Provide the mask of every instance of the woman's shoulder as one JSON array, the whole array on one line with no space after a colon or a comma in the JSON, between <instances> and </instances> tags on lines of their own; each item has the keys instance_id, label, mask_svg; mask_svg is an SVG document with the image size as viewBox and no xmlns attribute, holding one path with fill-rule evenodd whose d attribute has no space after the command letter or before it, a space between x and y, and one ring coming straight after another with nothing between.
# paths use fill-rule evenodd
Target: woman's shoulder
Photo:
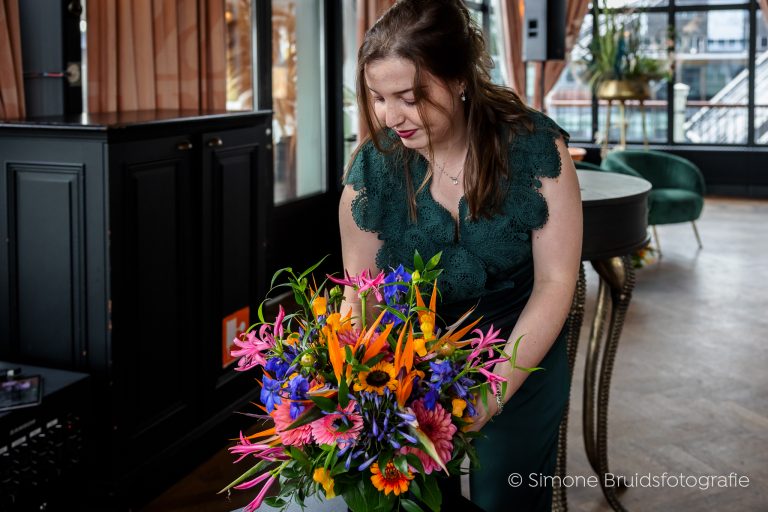
<instances>
[{"instance_id":1,"label":"woman's shoulder","mask_svg":"<svg viewBox=\"0 0 768 512\"><path fill-rule=\"evenodd\" d=\"M560 152L556 142L562 139L564 143L568 144L569 134L547 115L531 108L527 115L528 124L521 121L512 126L509 142L509 161L511 166L535 178L542 177L556 177L560 174L561 166Z\"/></svg>"}]
</instances>

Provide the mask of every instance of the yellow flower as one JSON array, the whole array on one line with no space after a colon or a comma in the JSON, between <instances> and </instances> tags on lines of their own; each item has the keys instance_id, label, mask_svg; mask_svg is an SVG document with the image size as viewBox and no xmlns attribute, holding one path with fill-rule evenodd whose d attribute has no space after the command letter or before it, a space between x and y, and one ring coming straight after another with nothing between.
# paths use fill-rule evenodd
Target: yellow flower
<instances>
[{"instance_id":1,"label":"yellow flower","mask_svg":"<svg viewBox=\"0 0 768 512\"><path fill-rule=\"evenodd\" d=\"M312 301L312 308L313 312L316 317L326 314L327 310L327 298L319 296Z\"/></svg>"},{"instance_id":2,"label":"yellow flower","mask_svg":"<svg viewBox=\"0 0 768 512\"><path fill-rule=\"evenodd\" d=\"M389 388L391 391L395 391L397 387L396 372L393 364L385 361L381 361L368 371L362 371L358 373L357 380L354 385L354 391L360 391L375 392L379 394L383 394L385 388Z\"/></svg>"},{"instance_id":3,"label":"yellow flower","mask_svg":"<svg viewBox=\"0 0 768 512\"><path fill-rule=\"evenodd\" d=\"M466 401L455 397L452 401L452 415L461 418L465 409L467 405Z\"/></svg>"},{"instance_id":4,"label":"yellow flower","mask_svg":"<svg viewBox=\"0 0 768 512\"><path fill-rule=\"evenodd\" d=\"M285 343L289 345L293 345L297 342L299 341L299 335L296 333L290 333L287 338L286 337Z\"/></svg>"},{"instance_id":5,"label":"yellow flower","mask_svg":"<svg viewBox=\"0 0 768 512\"><path fill-rule=\"evenodd\" d=\"M322 468L315 469L313 476L314 481L322 485L326 493L326 498L331 499L335 497L334 488L334 481L329 470Z\"/></svg>"},{"instance_id":6,"label":"yellow flower","mask_svg":"<svg viewBox=\"0 0 768 512\"><path fill-rule=\"evenodd\" d=\"M417 354L421 357L425 357L427 353L426 344L426 340L423 338L415 338L414 341L414 349Z\"/></svg>"},{"instance_id":7,"label":"yellow flower","mask_svg":"<svg viewBox=\"0 0 768 512\"><path fill-rule=\"evenodd\" d=\"M378 463L373 463L370 468L372 473L371 480L373 484L379 491L383 491L387 496L391 491L396 495L407 492L410 482L415 477L410 471L406 474L400 472L390 460L387 464L383 474L380 470Z\"/></svg>"}]
</instances>

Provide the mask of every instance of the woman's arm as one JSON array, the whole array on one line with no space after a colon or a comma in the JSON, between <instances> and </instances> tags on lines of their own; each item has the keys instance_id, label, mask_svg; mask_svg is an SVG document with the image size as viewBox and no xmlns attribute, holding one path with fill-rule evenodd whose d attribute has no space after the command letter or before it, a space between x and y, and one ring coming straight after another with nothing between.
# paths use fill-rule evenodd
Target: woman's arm
<instances>
[{"instance_id":1,"label":"woman's arm","mask_svg":"<svg viewBox=\"0 0 768 512\"><path fill-rule=\"evenodd\" d=\"M532 246L534 263L534 284L532 293L517 322L505 347L505 352L511 355L516 339L523 336L518 348L516 365L524 367L536 367L548 352L562 328L569 312L578 277L581 257L582 232L583 228L581 196L574 164L562 139L557 139L557 145L561 161L561 175L554 179L542 179L541 192L547 202L549 213L548 221L542 228L533 232ZM520 370L513 370L509 361L495 365L493 372L507 379L508 383L504 403L508 400L522 384L529 374ZM489 410L473 424L473 431L481 428L497 410L496 400L490 396L488 403Z\"/></svg>"},{"instance_id":2,"label":"woman's arm","mask_svg":"<svg viewBox=\"0 0 768 512\"><path fill-rule=\"evenodd\" d=\"M383 243L375 233L365 231L359 228L352 216L352 202L358 194L351 185L347 185L343 190L339 205L339 220L342 249L342 254L344 269L351 275L359 274L364 270L369 270L374 277L377 273L376 256ZM344 300L340 309L343 317L351 307L353 318L360 318L360 300L355 292L349 287L345 287Z\"/></svg>"}]
</instances>

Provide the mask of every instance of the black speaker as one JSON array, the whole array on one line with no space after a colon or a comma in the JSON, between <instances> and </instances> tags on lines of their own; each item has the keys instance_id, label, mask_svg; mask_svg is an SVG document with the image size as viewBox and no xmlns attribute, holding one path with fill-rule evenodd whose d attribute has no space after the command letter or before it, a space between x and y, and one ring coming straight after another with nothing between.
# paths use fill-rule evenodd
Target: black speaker
<instances>
[{"instance_id":1,"label":"black speaker","mask_svg":"<svg viewBox=\"0 0 768 512\"><path fill-rule=\"evenodd\" d=\"M523 39L524 49L524 61L565 60L566 0L525 0L524 23L524 35Z\"/></svg>"}]
</instances>

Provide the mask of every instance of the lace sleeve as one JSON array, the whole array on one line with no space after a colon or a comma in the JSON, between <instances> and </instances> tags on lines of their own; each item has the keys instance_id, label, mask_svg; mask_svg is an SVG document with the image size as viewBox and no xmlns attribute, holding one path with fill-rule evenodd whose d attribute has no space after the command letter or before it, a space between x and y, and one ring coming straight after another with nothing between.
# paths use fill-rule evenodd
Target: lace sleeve
<instances>
[{"instance_id":1,"label":"lace sleeve","mask_svg":"<svg viewBox=\"0 0 768 512\"><path fill-rule=\"evenodd\" d=\"M351 185L358 194L353 200L351 206L353 219L359 228L366 231L382 234L388 221L390 208L386 205L392 205L398 188L392 178L392 170L386 158L375 147L372 142L368 141L358 151L345 178L344 185Z\"/></svg>"},{"instance_id":2,"label":"lace sleeve","mask_svg":"<svg viewBox=\"0 0 768 512\"><path fill-rule=\"evenodd\" d=\"M513 146L510 156L510 162L521 162L518 170L519 184L524 186L529 194L528 201L524 201L522 206L527 210L526 214L529 228L533 230L542 228L548 220L548 209L546 201L540 191L542 186L541 178L556 178L560 175L562 163L556 141L562 137L567 146L570 135L546 115L537 112L532 116L534 124L534 131L521 135Z\"/></svg>"}]
</instances>

